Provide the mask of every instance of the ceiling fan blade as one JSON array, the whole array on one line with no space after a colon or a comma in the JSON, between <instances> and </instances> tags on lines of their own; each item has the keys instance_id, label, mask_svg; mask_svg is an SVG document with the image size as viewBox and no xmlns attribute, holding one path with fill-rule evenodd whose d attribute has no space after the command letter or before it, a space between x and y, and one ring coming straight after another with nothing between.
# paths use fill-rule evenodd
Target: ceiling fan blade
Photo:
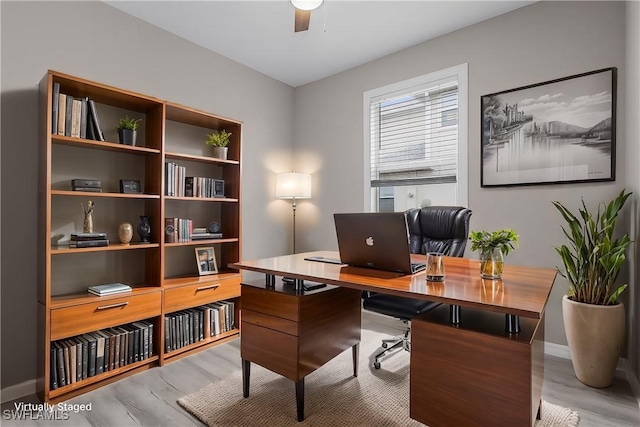
<instances>
[{"instance_id":1,"label":"ceiling fan blade","mask_svg":"<svg viewBox=\"0 0 640 427\"><path fill-rule=\"evenodd\" d=\"M295 32L305 31L308 30L309 26L311 11L309 10L302 10L295 8Z\"/></svg>"}]
</instances>

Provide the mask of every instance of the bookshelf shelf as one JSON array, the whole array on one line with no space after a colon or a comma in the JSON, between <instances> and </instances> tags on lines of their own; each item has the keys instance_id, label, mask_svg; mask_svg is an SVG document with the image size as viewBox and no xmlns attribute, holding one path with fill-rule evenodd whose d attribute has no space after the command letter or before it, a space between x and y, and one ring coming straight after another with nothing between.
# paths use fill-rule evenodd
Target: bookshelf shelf
<instances>
[{"instance_id":1,"label":"bookshelf shelf","mask_svg":"<svg viewBox=\"0 0 640 427\"><path fill-rule=\"evenodd\" d=\"M189 107L62 73L49 70L39 84L40 109L39 132L42 147L39 153L40 175L39 209L40 233L39 250L43 259L38 265L38 308L40 321L39 336L38 393L43 402L61 401L155 366L162 366L166 360L175 360L237 337L237 329L169 353L164 354L164 318L177 310L193 311L201 305L225 301L237 303L240 295L241 273L225 267L239 260L241 252L241 167L242 123ZM91 334L135 322L149 322L153 327L153 352L154 356L56 389L53 382L51 350L61 345L69 346L81 334ZM103 247L71 248L66 245L54 246L51 241L66 241L71 233L77 232L80 203L87 199L99 199L95 228L107 232L110 241L119 241L116 231L121 222L136 224L139 217L147 216L151 225L151 243L112 244ZM178 163L193 177L206 178L209 186L215 180L224 180L224 198L176 197L165 195L167 162ZM188 220L181 223L201 227L217 222L223 235L234 237L167 243L165 226L178 216ZM100 180L109 190L116 190L120 179L140 180L146 193L70 191L65 186L69 179ZM232 132L227 160L206 157L203 135L222 131ZM193 246L214 246L219 275L192 276L197 269ZM116 143L116 123L125 114L140 121L136 146ZM118 282L133 286L131 292L99 297L88 293L87 286ZM235 319L238 319L239 304L235 304ZM73 116L66 115L68 105Z\"/></svg>"}]
</instances>

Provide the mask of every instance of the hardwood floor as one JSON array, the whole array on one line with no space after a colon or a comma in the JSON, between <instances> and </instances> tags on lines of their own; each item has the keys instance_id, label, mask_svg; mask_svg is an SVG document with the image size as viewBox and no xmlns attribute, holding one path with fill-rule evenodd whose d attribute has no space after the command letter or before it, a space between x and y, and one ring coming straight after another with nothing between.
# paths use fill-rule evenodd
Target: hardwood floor
<instances>
[{"instance_id":1,"label":"hardwood floor","mask_svg":"<svg viewBox=\"0 0 640 427\"><path fill-rule=\"evenodd\" d=\"M8 420L5 410L14 410L13 402L2 404L3 416L1 426L203 426L201 422L190 415L177 404L177 399L202 388L212 382L226 377L240 369L239 340L235 340L203 352L171 363L161 368L154 368L67 401L70 404L92 404L91 411L71 413L69 420ZM631 388L622 373L618 372L614 384L607 389L594 389L581 384L575 377L569 360L553 356L545 356L545 377L543 397L546 401L576 410L580 416L580 427L640 427L640 410ZM380 333L380 337L399 334L403 326L399 321L363 311L363 328ZM39 402L34 395L18 402Z\"/></svg>"}]
</instances>

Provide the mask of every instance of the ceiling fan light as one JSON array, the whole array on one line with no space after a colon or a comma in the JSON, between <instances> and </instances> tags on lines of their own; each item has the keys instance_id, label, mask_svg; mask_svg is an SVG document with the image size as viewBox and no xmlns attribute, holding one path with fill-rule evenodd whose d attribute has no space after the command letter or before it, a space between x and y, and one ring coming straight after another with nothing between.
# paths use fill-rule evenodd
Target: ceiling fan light
<instances>
[{"instance_id":1,"label":"ceiling fan light","mask_svg":"<svg viewBox=\"0 0 640 427\"><path fill-rule=\"evenodd\" d=\"M322 4L323 0L291 0L292 5L296 8L302 10L313 10L317 8Z\"/></svg>"}]
</instances>

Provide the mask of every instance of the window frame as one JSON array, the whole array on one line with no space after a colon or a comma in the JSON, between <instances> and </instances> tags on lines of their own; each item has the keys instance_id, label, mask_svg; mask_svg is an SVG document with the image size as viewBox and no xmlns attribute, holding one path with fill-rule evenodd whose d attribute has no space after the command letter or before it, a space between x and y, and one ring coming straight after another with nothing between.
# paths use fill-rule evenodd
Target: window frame
<instances>
[{"instance_id":1,"label":"window frame","mask_svg":"<svg viewBox=\"0 0 640 427\"><path fill-rule=\"evenodd\" d=\"M468 63L458 65L366 91L363 94L363 126L364 156L364 212L374 211L374 205L373 190L371 186L371 121L370 108L371 100L383 96L391 96L405 94L409 94L414 88L445 79L455 77L458 83L458 154L456 174L456 205L468 207Z\"/></svg>"}]
</instances>

